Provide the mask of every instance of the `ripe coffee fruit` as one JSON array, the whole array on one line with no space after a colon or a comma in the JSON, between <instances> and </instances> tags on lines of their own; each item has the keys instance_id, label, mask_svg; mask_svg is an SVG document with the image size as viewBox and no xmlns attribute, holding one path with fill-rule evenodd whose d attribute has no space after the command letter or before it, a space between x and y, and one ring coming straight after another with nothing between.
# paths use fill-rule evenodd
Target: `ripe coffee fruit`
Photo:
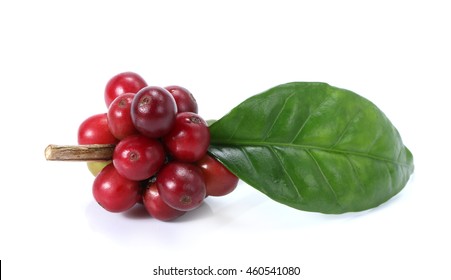
<instances>
[{"instance_id":1,"label":"ripe coffee fruit","mask_svg":"<svg viewBox=\"0 0 451 280\"><path fill-rule=\"evenodd\" d=\"M201 160L196 163L201 169L203 173L206 187L207 196L223 196L228 194L232 192L237 186L239 180L237 176L230 172L227 168L214 158L207 154Z\"/></svg>"},{"instance_id":2,"label":"ripe coffee fruit","mask_svg":"<svg viewBox=\"0 0 451 280\"><path fill-rule=\"evenodd\" d=\"M93 195L96 201L106 210L112 212L122 212L129 209L140 199L139 190L140 182L129 180L119 174L112 164L109 164L98 174L93 183Z\"/></svg>"},{"instance_id":3,"label":"ripe coffee fruit","mask_svg":"<svg viewBox=\"0 0 451 280\"><path fill-rule=\"evenodd\" d=\"M120 141L116 146L113 153L113 163L119 174L131 180L138 181L148 179L158 171L165 161L165 153L162 144L157 140L145 137L145 136L139 134L137 135L132 135Z\"/></svg>"},{"instance_id":4,"label":"ripe coffee fruit","mask_svg":"<svg viewBox=\"0 0 451 280\"><path fill-rule=\"evenodd\" d=\"M155 183L150 183L148 187L144 190L143 195L143 203L147 211L150 215L156 219L164 221L168 221L173 220L185 214L186 212L175 209L166 204L162 199L159 193Z\"/></svg>"},{"instance_id":5,"label":"ripe coffee fruit","mask_svg":"<svg viewBox=\"0 0 451 280\"><path fill-rule=\"evenodd\" d=\"M176 102L177 106L177 111L178 113L185 112L189 112L198 113L198 107L197 102L194 97L192 93L185 88L180 86L174 85L165 87L171 94L174 98Z\"/></svg>"},{"instance_id":6,"label":"ripe coffee fruit","mask_svg":"<svg viewBox=\"0 0 451 280\"><path fill-rule=\"evenodd\" d=\"M206 190L202 172L199 167L193 164L174 161L164 166L157 175L156 184L159 193L164 202L171 207L181 211L190 211L200 206L204 199L206 194Z\"/></svg>"},{"instance_id":7,"label":"ripe coffee fruit","mask_svg":"<svg viewBox=\"0 0 451 280\"><path fill-rule=\"evenodd\" d=\"M108 108L115 98L120 95L127 93L136 93L148 84L145 81L141 76L136 73L132 72L124 72L116 75L111 78L108 82L105 88L104 97L107 108Z\"/></svg>"},{"instance_id":8,"label":"ripe coffee fruit","mask_svg":"<svg viewBox=\"0 0 451 280\"><path fill-rule=\"evenodd\" d=\"M207 123L197 114L190 112L184 112L177 114L174 126L170 132L162 139L167 149L172 156L179 161L194 162L201 159L206 154L210 141L210 135Z\"/></svg>"},{"instance_id":9,"label":"ripe coffee fruit","mask_svg":"<svg viewBox=\"0 0 451 280\"><path fill-rule=\"evenodd\" d=\"M173 97L166 89L155 86L149 86L140 90L134 97L131 108L131 116L133 124L140 133L151 138L158 138L163 136L169 132L174 124L177 111L176 103Z\"/></svg>"},{"instance_id":10,"label":"ripe coffee fruit","mask_svg":"<svg viewBox=\"0 0 451 280\"><path fill-rule=\"evenodd\" d=\"M108 125L111 132L117 139L122 139L130 135L137 134L138 132L134 126L132 121L130 112L133 99L135 94L131 93L126 93L119 96L111 103L107 113Z\"/></svg>"},{"instance_id":11,"label":"ripe coffee fruit","mask_svg":"<svg viewBox=\"0 0 451 280\"><path fill-rule=\"evenodd\" d=\"M78 144L82 145L93 144L114 144L118 142L118 141L110 131L108 126L107 115L106 113L100 113L102 114L97 114L90 117L85 120L80 124L78 132Z\"/></svg>"},{"instance_id":12,"label":"ripe coffee fruit","mask_svg":"<svg viewBox=\"0 0 451 280\"><path fill-rule=\"evenodd\" d=\"M108 108L107 113L91 116L80 124L78 132L78 141L79 145L100 144L113 144L106 147L95 146L91 147L70 148L82 154L86 148L91 152L97 150L110 152L97 157L83 157L88 160L95 158L100 161L88 161L87 165L90 171L95 177L92 188L94 198L105 209L112 212L121 212L127 210L137 203L142 205L152 217L158 220L167 221L173 220L200 206L206 196L218 196L228 194L236 187L238 179L219 162L207 154L210 142L210 134L208 124L198 114L198 105L192 93L184 87L173 85L165 87L149 86L141 76L133 72L122 72L112 77L106 85L104 93L105 102Z\"/></svg>"}]
</instances>

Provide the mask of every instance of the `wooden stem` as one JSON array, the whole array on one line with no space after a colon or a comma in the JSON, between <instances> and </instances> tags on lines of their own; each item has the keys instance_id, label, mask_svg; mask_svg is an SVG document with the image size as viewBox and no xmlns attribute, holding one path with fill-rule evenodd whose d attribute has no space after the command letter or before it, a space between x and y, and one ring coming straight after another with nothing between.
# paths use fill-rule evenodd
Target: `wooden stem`
<instances>
[{"instance_id":1,"label":"wooden stem","mask_svg":"<svg viewBox=\"0 0 451 280\"><path fill-rule=\"evenodd\" d=\"M104 161L112 159L115 145L111 144L95 144L93 145L48 145L45 150L45 159L53 161Z\"/></svg>"}]
</instances>

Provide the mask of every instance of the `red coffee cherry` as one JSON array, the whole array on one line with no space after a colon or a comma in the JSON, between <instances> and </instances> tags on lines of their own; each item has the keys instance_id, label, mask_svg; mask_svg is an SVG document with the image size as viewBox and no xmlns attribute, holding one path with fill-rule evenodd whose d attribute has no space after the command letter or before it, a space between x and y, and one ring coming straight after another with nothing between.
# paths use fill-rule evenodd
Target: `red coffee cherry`
<instances>
[{"instance_id":1,"label":"red coffee cherry","mask_svg":"<svg viewBox=\"0 0 451 280\"><path fill-rule=\"evenodd\" d=\"M90 117L83 121L80 125L78 131L78 144L82 145L93 144L114 144L118 142L118 141L110 131L108 125L107 116L106 112L101 114L97 114Z\"/></svg>"},{"instance_id":2,"label":"red coffee cherry","mask_svg":"<svg viewBox=\"0 0 451 280\"><path fill-rule=\"evenodd\" d=\"M229 171L224 165L214 158L207 154L201 160L196 163L201 169L204 175L207 196L222 196L226 195L230 193L238 186L239 178Z\"/></svg>"},{"instance_id":3,"label":"red coffee cherry","mask_svg":"<svg viewBox=\"0 0 451 280\"><path fill-rule=\"evenodd\" d=\"M198 107L197 102L191 92L189 91L185 88L179 86L173 85L171 86L164 87L171 93L175 100L177 105L177 111L178 113L185 112L189 112L198 113Z\"/></svg>"},{"instance_id":4,"label":"red coffee cherry","mask_svg":"<svg viewBox=\"0 0 451 280\"><path fill-rule=\"evenodd\" d=\"M193 164L180 162L170 162L163 167L157 175L156 184L160 195L164 202L171 207L181 211L190 211L200 206L204 199L206 194L206 190L202 172L199 167Z\"/></svg>"},{"instance_id":5,"label":"red coffee cherry","mask_svg":"<svg viewBox=\"0 0 451 280\"><path fill-rule=\"evenodd\" d=\"M168 221L173 220L185 214L186 212L175 209L166 204L162 199L159 193L155 183L150 183L150 185L144 190L143 195L143 203L147 211L150 215L156 219L164 221Z\"/></svg>"},{"instance_id":6,"label":"red coffee cherry","mask_svg":"<svg viewBox=\"0 0 451 280\"><path fill-rule=\"evenodd\" d=\"M113 155L113 163L118 172L123 176L129 179L138 181L147 179L154 175L161 167L165 160L165 154L164 149L161 143L154 139L148 138L142 135L132 135L120 141L115 147Z\"/></svg>"},{"instance_id":7,"label":"red coffee cherry","mask_svg":"<svg viewBox=\"0 0 451 280\"><path fill-rule=\"evenodd\" d=\"M122 139L128 136L139 133L133 124L130 111L131 109L131 104L135 94L131 93L126 93L119 96L111 103L107 113L108 125L110 132L118 139Z\"/></svg>"},{"instance_id":8,"label":"red coffee cherry","mask_svg":"<svg viewBox=\"0 0 451 280\"><path fill-rule=\"evenodd\" d=\"M207 123L197 114L190 112L184 112L177 114L173 129L163 138L163 142L170 154L177 160L187 162L194 162L199 160L206 154L210 141L210 132Z\"/></svg>"},{"instance_id":9,"label":"red coffee cherry","mask_svg":"<svg viewBox=\"0 0 451 280\"><path fill-rule=\"evenodd\" d=\"M139 132L144 135L151 138L158 138L167 134L172 128L176 118L177 109L175 101L171 94L165 89L160 87L150 86L142 89L134 96L131 109L131 117L134 125Z\"/></svg>"},{"instance_id":10,"label":"red coffee cherry","mask_svg":"<svg viewBox=\"0 0 451 280\"><path fill-rule=\"evenodd\" d=\"M98 174L93 183L93 195L96 201L106 210L112 212L122 212L134 206L140 197L139 192L140 182L130 180L120 175L111 163L108 165Z\"/></svg>"},{"instance_id":11,"label":"red coffee cherry","mask_svg":"<svg viewBox=\"0 0 451 280\"><path fill-rule=\"evenodd\" d=\"M116 75L109 80L105 88L104 97L107 108L110 106L114 99L120 95L127 93L137 93L141 89L148 85L141 76L136 73L132 72L124 72Z\"/></svg>"}]
</instances>

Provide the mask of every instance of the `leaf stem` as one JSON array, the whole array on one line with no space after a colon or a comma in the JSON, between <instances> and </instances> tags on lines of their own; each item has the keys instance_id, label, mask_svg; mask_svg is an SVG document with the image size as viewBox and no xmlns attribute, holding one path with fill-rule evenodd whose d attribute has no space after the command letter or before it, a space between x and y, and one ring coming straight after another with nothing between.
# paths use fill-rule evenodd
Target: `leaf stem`
<instances>
[{"instance_id":1,"label":"leaf stem","mask_svg":"<svg viewBox=\"0 0 451 280\"><path fill-rule=\"evenodd\" d=\"M46 160L55 161L102 161L111 160L112 158L115 145L113 144L104 144L82 145L51 145L46 146L45 152L45 156Z\"/></svg>"}]
</instances>

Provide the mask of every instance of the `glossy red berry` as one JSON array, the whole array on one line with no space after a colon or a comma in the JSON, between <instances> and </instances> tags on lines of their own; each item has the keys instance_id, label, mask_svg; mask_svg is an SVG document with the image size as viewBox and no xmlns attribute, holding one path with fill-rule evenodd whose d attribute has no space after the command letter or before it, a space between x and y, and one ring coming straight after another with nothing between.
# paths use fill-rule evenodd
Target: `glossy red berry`
<instances>
[{"instance_id":1,"label":"glossy red berry","mask_svg":"<svg viewBox=\"0 0 451 280\"><path fill-rule=\"evenodd\" d=\"M197 102L194 97L192 93L185 88L180 86L173 85L171 86L164 87L171 93L175 100L177 105L177 111L178 113L185 112L189 112L198 113L198 107Z\"/></svg>"},{"instance_id":2,"label":"glossy red berry","mask_svg":"<svg viewBox=\"0 0 451 280\"><path fill-rule=\"evenodd\" d=\"M139 133L134 126L132 121L130 112L133 99L135 94L131 93L126 93L119 96L111 103L107 113L108 125L111 133L118 139L122 139L130 135L137 134Z\"/></svg>"},{"instance_id":3,"label":"glossy red berry","mask_svg":"<svg viewBox=\"0 0 451 280\"><path fill-rule=\"evenodd\" d=\"M175 162L170 162L163 167L157 175L156 184L160 195L164 202L171 207L181 211L190 211L200 206L204 199L206 194L206 190L202 172L198 166L189 163Z\"/></svg>"},{"instance_id":4,"label":"glossy red berry","mask_svg":"<svg viewBox=\"0 0 451 280\"><path fill-rule=\"evenodd\" d=\"M111 212L121 212L127 210L135 205L139 198L139 182L127 179L119 174L114 167L113 164L109 164L98 174L93 183L93 195L96 201L105 209Z\"/></svg>"},{"instance_id":5,"label":"glossy red berry","mask_svg":"<svg viewBox=\"0 0 451 280\"><path fill-rule=\"evenodd\" d=\"M143 203L147 211L150 215L156 219L164 221L168 221L173 220L185 214L187 211L181 211L173 208L166 204L162 199L159 193L155 183L150 183L150 185L144 190L143 195Z\"/></svg>"},{"instance_id":6,"label":"glossy red berry","mask_svg":"<svg viewBox=\"0 0 451 280\"><path fill-rule=\"evenodd\" d=\"M190 112L184 112L177 114L173 129L162 139L167 149L172 156L179 161L192 162L198 161L206 154L210 141L210 132L207 123L197 114Z\"/></svg>"},{"instance_id":7,"label":"glossy red berry","mask_svg":"<svg viewBox=\"0 0 451 280\"><path fill-rule=\"evenodd\" d=\"M110 105L116 97L125 93L136 93L148 84L145 81L141 76L136 73L132 72L124 72L116 75L109 80L105 88L104 96L105 102L107 107L111 106Z\"/></svg>"},{"instance_id":8,"label":"glossy red berry","mask_svg":"<svg viewBox=\"0 0 451 280\"><path fill-rule=\"evenodd\" d=\"M132 135L120 141L115 147L113 155L113 163L118 172L123 176L129 179L138 181L148 179L158 171L165 161L165 153L162 144L157 140L148 138L142 135Z\"/></svg>"},{"instance_id":9,"label":"glossy red berry","mask_svg":"<svg viewBox=\"0 0 451 280\"><path fill-rule=\"evenodd\" d=\"M153 86L149 86L140 90L133 98L131 110L131 115L133 123L137 130L144 135L151 138L158 138L163 136L169 132L174 124L177 111L175 100L169 92L164 88Z\"/></svg>"},{"instance_id":10,"label":"glossy red berry","mask_svg":"<svg viewBox=\"0 0 451 280\"><path fill-rule=\"evenodd\" d=\"M221 163L214 158L207 154L201 160L196 163L201 169L203 173L206 187L206 192L208 196L221 196L226 195L230 193L236 188L239 181L239 178L232 173Z\"/></svg>"},{"instance_id":11,"label":"glossy red berry","mask_svg":"<svg viewBox=\"0 0 451 280\"><path fill-rule=\"evenodd\" d=\"M101 114L97 114L90 117L83 121L80 125L78 131L78 144L82 145L93 144L114 144L118 142L118 141L110 131L109 128L107 118L107 113L103 113Z\"/></svg>"}]
</instances>

